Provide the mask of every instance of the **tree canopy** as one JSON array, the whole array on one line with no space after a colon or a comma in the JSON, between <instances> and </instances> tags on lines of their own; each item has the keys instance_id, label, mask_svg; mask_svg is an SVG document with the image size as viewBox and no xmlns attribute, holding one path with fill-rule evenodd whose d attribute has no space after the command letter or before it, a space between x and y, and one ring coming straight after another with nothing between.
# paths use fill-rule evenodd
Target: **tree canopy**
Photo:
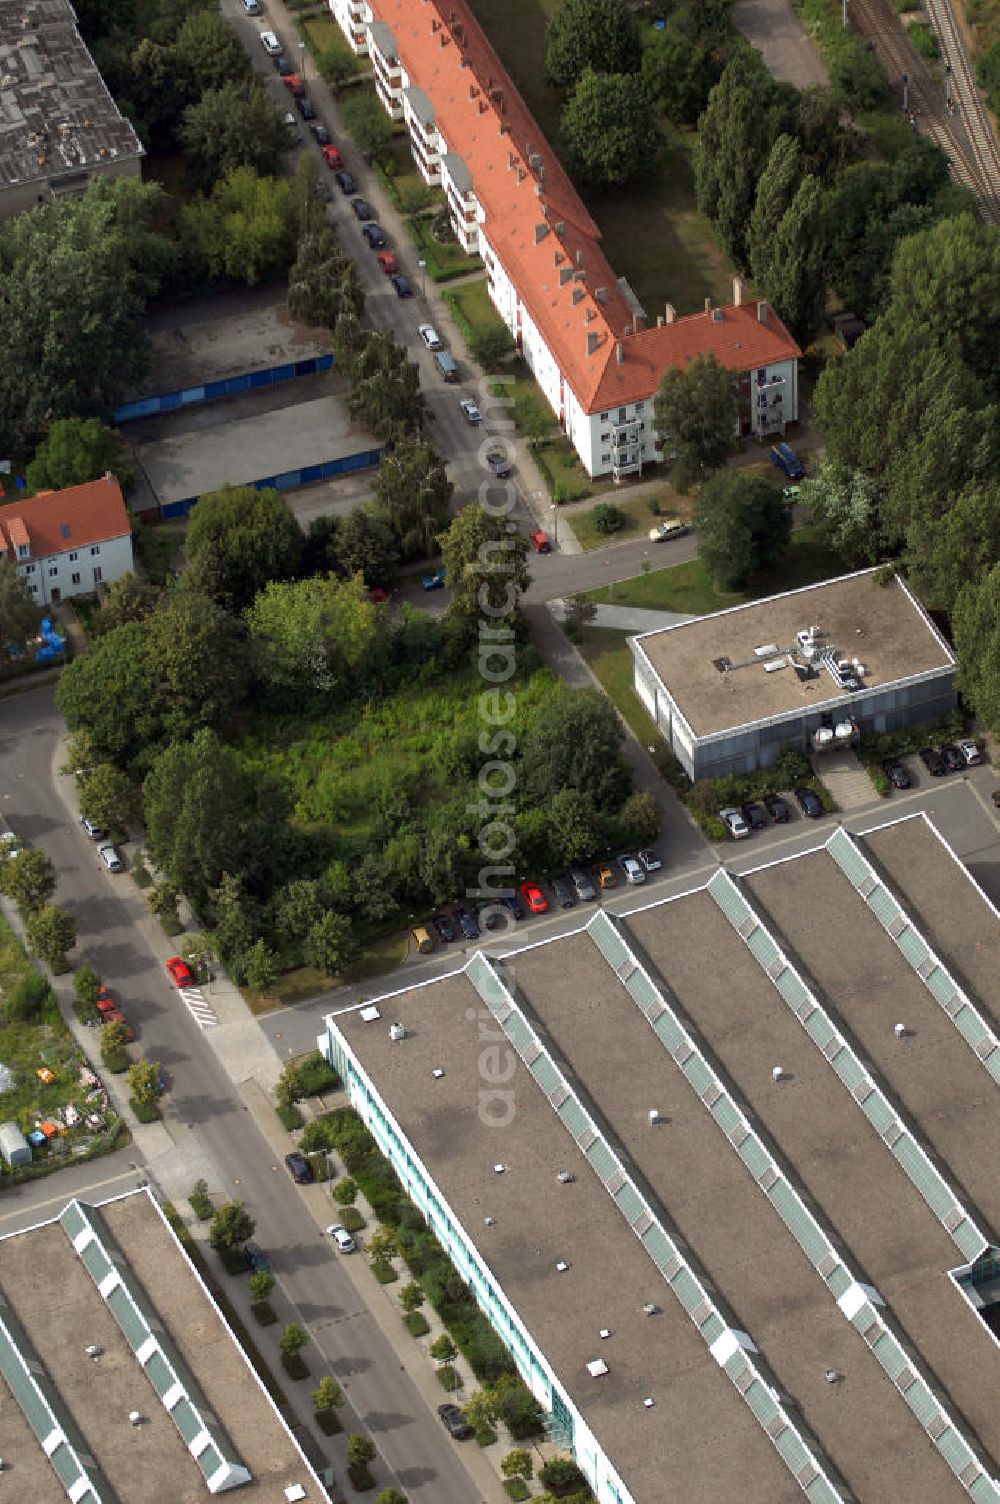
<instances>
[{"instance_id":1,"label":"tree canopy","mask_svg":"<svg viewBox=\"0 0 1000 1504\"><path fill-rule=\"evenodd\" d=\"M232 168L213 188L211 194L186 204L181 213L181 226L189 256L210 277L252 285L285 272L293 261L295 245L294 187L288 180L258 175L251 166Z\"/></svg>"},{"instance_id":2,"label":"tree canopy","mask_svg":"<svg viewBox=\"0 0 1000 1504\"><path fill-rule=\"evenodd\" d=\"M596 690L571 690L559 687L544 701L523 739L521 775L527 797L534 804L543 806L565 789L583 794L597 812L617 809L630 791L631 776L622 752L624 733L611 702Z\"/></svg>"},{"instance_id":3,"label":"tree canopy","mask_svg":"<svg viewBox=\"0 0 1000 1504\"><path fill-rule=\"evenodd\" d=\"M304 540L298 523L279 491L236 485L203 495L191 511L186 547L189 564L186 583L234 610L243 610L270 581L287 579L298 571Z\"/></svg>"},{"instance_id":4,"label":"tree canopy","mask_svg":"<svg viewBox=\"0 0 1000 1504\"><path fill-rule=\"evenodd\" d=\"M545 74L548 82L571 89L589 69L599 72L626 74L638 72L642 61L642 41L638 23L621 0L563 0L546 30Z\"/></svg>"},{"instance_id":5,"label":"tree canopy","mask_svg":"<svg viewBox=\"0 0 1000 1504\"><path fill-rule=\"evenodd\" d=\"M5 552L0 558L0 647L3 651L0 661L1 666L9 648L22 653L30 639L37 633L41 615L25 579L19 574L14 559Z\"/></svg>"},{"instance_id":6,"label":"tree canopy","mask_svg":"<svg viewBox=\"0 0 1000 1504\"><path fill-rule=\"evenodd\" d=\"M642 79L637 74L596 73L588 69L581 77L562 115L561 129L579 175L587 181L597 184L622 184L644 176L652 167L662 143L662 137Z\"/></svg>"},{"instance_id":7,"label":"tree canopy","mask_svg":"<svg viewBox=\"0 0 1000 1504\"><path fill-rule=\"evenodd\" d=\"M367 597L361 575L345 581L332 576L316 576L293 582L272 581L258 596L245 615L256 650L258 673L291 706L301 702L302 696L320 696L325 703L354 698L356 678L382 656L385 634L384 617Z\"/></svg>"},{"instance_id":8,"label":"tree canopy","mask_svg":"<svg viewBox=\"0 0 1000 1504\"><path fill-rule=\"evenodd\" d=\"M61 417L108 417L125 388L142 377L146 362L146 344L140 321L146 298L156 290L167 260L167 245L151 227L162 190L129 178L104 178L92 183L82 194L68 196L8 220L0 231L0 452L28 452Z\"/></svg>"},{"instance_id":9,"label":"tree canopy","mask_svg":"<svg viewBox=\"0 0 1000 1504\"><path fill-rule=\"evenodd\" d=\"M708 575L720 589L730 591L740 589L755 571L777 564L787 547L791 531L791 506L777 488L764 478L746 475L735 469L724 469L704 483L698 492L692 515L692 528L698 540L700 556Z\"/></svg>"},{"instance_id":10,"label":"tree canopy","mask_svg":"<svg viewBox=\"0 0 1000 1504\"><path fill-rule=\"evenodd\" d=\"M658 442L663 450L678 488L685 491L707 470L719 466L734 446L738 412L737 391L732 373L719 366L711 354L698 356L683 370L672 368L665 373L654 401Z\"/></svg>"},{"instance_id":11,"label":"tree canopy","mask_svg":"<svg viewBox=\"0 0 1000 1504\"><path fill-rule=\"evenodd\" d=\"M960 663L959 684L963 694L980 718L994 731L1000 728L1000 564L995 564L988 572L970 580L960 592L955 602L952 619L954 639Z\"/></svg>"},{"instance_id":12,"label":"tree canopy","mask_svg":"<svg viewBox=\"0 0 1000 1504\"><path fill-rule=\"evenodd\" d=\"M33 459L27 468L27 481L34 490L58 489L81 484L97 479L107 472L114 473L125 491L132 485L134 471L127 447L119 432L95 419L74 418L57 419L37 448Z\"/></svg>"},{"instance_id":13,"label":"tree canopy","mask_svg":"<svg viewBox=\"0 0 1000 1504\"><path fill-rule=\"evenodd\" d=\"M288 148L288 134L281 110L259 83L225 82L220 87L209 89L184 111L178 134L192 179L201 187L209 188L235 169L247 166L260 176L277 174ZM234 35L230 26L224 22L227 31Z\"/></svg>"},{"instance_id":14,"label":"tree canopy","mask_svg":"<svg viewBox=\"0 0 1000 1504\"><path fill-rule=\"evenodd\" d=\"M486 620L492 629L512 624L520 597L529 582L526 539L516 530L510 531L504 519L488 512L477 502L462 508L439 539L442 554L452 595L447 614L459 624L462 631L470 636L476 635L479 621Z\"/></svg>"},{"instance_id":15,"label":"tree canopy","mask_svg":"<svg viewBox=\"0 0 1000 1504\"><path fill-rule=\"evenodd\" d=\"M372 510L374 517L389 529L395 541L399 556L405 559L426 558L433 554L436 537L448 524L454 487L447 476L443 460L433 446L413 437L398 443L389 454L383 456L376 475L373 489ZM343 530L339 547L343 548Z\"/></svg>"}]
</instances>

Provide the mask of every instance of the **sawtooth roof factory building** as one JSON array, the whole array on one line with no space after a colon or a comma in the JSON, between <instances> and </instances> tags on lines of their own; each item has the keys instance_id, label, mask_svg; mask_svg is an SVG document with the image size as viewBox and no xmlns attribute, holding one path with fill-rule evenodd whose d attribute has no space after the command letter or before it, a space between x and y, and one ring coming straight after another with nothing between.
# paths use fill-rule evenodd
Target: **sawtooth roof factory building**
<instances>
[{"instance_id":1,"label":"sawtooth roof factory building","mask_svg":"<svg viewBox=\"0 0 1000 1504\"><path fill-rule=\"evenodd\" d=\"M884 582L878 570L867 570L715 613L631 638L634 690L691 779L743 773L771 763L790 742L811 753L855 741L859 730L892 731L945 714L954 706L956 662L952 650L899 576Z\"/></svg>"},{"instance_id":2,"label":"sawtooth roof factory building","mask_svg":"<svg viewBox=\"0 0 1000 1504\"><path fill-rule=\"evenodd\" d=\"M110 1504L114 1500L159 1504L203 1504L206 1498L236 1489L247 1504L314 1504L328 1497L149 1191L137 1191L97 1205L72 1199L54 1219L0 1239L0 1450L3 1494L27 1504Z\"/></svg>"},{"instance_id":3,"label":"sawtooth roof factory building","mask_svg":"<svg viewBox=\"0 0 1000 1504\"><path fill-rule=\"evenodd\" d=\"M1000 1499L1000 1347L993 1333L1000 1325L1000 1190L995 1147L1000 1059L997 1022L1000 916L923 815L853 836L839 826L823 846L736 877L719 868L703 886L619 916L597 909L582 928L498 959L479 952L454 973L329 1016L321 1042L372 1133L509 1348L548 1415L552 1438L572 1450L602 1504L650 1504L668 1497L690 1504L872 1504L996 1504Z\"/></svg>"}]
</instances>

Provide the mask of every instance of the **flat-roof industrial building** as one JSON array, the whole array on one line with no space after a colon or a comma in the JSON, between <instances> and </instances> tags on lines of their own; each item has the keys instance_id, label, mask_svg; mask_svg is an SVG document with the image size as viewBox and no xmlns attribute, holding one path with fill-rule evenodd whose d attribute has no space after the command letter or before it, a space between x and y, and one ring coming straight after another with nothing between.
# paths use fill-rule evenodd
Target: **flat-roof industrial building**
<instances>
[{"instance_id":1,"label":"flat-roof industrial building","mask_svg":"<svg viewBox=\"0 0 1000 1504\"><path fill-rule=\"evenodd\" d=\"M702 887L618 917L597 909L579 930L494 959L477 952L460 971L330 1016L321 1041L363 1118L505 1342L548 1415L553 1438L572 1450L603 1504L646 1504L669 1495L688 1504L903 1501L912 1504L1000 1501L1000 1347L989 1325L1000 1310L1000 1189L994 1141L1000 1070L997 1030L1000 916L922 815L856 837L838 827L823 846L736 878L720 867Z\"/></svg>"},{"instance_id":2,"label":"flat-roof industrial building","mask_svg":"<svg viewBox=\"0 0 1000 1504\"><path fill-rule=\"evenodd\" d=\"M812 752L851 740L859 729L890 731L944 714L954 706L956 662L950 647L902 580L867 570L717 612L630 639L634 689L690 778L746 772L770 764L789 742Z\"/></svg>"},{"instance_id":3,"label":"flat-roof industrial building","mask_svg":"<svg viewBox=\"0 0 1000 1504\"><path fill-rule=\"evenodd\" d=\"M68 0L21 0L0 5L0 221L64 195L82 191L92 179L101 176L140 176L143 150L132 124L119 112L79 33L76 16Z\"/></svg>"},{"instance_id":4,"label":"flat-roof industrial building","mask_svg":"<svg viewBox=\"0 0 1000 1504\"><path fill-rule=\"evenodd\" d=\"M0 1240L0 1448L5 1492L33 1504L106 1504L113 1500L142 1500L144 1504L198 1504L207 1497L239 1487L241 1499L267 1504L321 1500L327 1496L149 1192L137 1192L97 1205L72 1199L56 1218Z\"/></svg>"}]
</instances>

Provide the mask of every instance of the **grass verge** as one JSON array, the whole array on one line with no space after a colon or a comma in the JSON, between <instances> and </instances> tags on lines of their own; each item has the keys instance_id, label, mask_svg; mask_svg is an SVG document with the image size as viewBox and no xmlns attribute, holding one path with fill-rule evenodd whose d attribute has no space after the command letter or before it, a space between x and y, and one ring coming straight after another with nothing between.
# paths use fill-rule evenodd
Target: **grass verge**
<instances>
[{"instance_id":1,"label":"grass verge","mask_svg":"<svg viewBox=\"0 0 1000 1504\"><path fill-rule=\"evenodd\" d=\"M478 256L469 256L458 241L439 242L432 236L429 219L411 216L406 222L406 228L420 256L426 262L426 272L434 282L441 283L470 273L482 271L484 265Z\"/></svg>"},{"instance_id":2,"label":"grass verge","mask_svg":"<svg viewBox=\"0 0 1000 1504\"><path fill-rule=\"evenodd\" d=\"M588 592L587 598L597 603L699 615L817 582L843 573L843 565L837 554L822 542L817 527L807 525L794 531L787 553L781 563L772 569L761 571L752 576L744 592L720 592L709 579L700 558L662 568ZM573 518L574 532L578 526Z\"/></svg>"}]
</instances>

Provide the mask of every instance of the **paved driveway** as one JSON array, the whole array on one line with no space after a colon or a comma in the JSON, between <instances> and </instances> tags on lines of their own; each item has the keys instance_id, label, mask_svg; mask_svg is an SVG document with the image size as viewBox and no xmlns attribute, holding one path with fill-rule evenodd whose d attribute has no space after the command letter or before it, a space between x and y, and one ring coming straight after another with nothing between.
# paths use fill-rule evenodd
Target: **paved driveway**
<instances>
[{"instance_id":1,"label":"paved driveway","mask_svg":"<svg viewBox=\"0 0 1000 1504\"><path fill-rule=\"evenodd\" d=\"M829 81L825 66L788 0L736 0L733 10L733 22L762 55L775 80L792 83L800 89L813 85L826 85Z\"/></svg>"}]
</instances>

